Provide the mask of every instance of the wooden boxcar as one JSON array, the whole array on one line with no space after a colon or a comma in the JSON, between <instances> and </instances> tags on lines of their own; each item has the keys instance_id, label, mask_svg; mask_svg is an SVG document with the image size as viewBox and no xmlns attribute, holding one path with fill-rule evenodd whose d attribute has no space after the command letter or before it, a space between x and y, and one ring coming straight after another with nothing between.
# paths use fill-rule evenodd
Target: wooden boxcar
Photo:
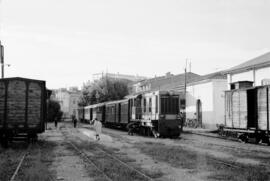
<instances>
[{"instance_id":1,"label":"wooden boxcar","mask_svg":"<svg viewBox=\"0 0 270 181\"><path fill-rule=\"evenodd\" d=\"M261 86L259 87L255 87L226 91L225 94L225 127L224 131L230 131L239 133L239 137L245 141L249 141L249 138L254 138L256 142L260 142L260 141L264 142L269 143L270 135L269 137L270 132L269 125L270 127L269 116L270 112L269 110L270 90L270 86Z\"/></svg>"},{"instance_id":2,"label":"wooden boxcar","mask_svg":"<svg viewBox=\"0 0 270 181\"><path fill-rule=\"evenodd\" d=\"M6 78L4 79L0 79L0 138L3 144L7 144L7 140L10 139L18 134L23 133L27 134L29 138L30 137L36 137L38 133L42 133L45 129L46 115L46 109L47 105L46 101L47 95L45 81L36 80L21 78Z\"/></svg>"}]
</instances>

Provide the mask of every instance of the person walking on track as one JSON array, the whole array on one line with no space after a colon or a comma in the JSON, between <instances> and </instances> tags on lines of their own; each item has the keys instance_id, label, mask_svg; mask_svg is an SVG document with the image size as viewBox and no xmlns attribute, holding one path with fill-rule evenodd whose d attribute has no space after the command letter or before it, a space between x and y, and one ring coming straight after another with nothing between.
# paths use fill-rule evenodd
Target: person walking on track
<instances>
[{"instance_id":1,"label":"person walking on track","mask_svg":"<svg viewBox=\"0 0 270 181\"><path fill-rule=\"evenodd\" d=\"M74 126L75 129L77 126L77 120L75 116L76 115L72 115L72 119Z\"/></svg>"},{"instance_id":2,"label":"person walking on track","mask_svg":"<svg viewBox=\"0 0 270 181\"><path fill-rule=\"evenodd\" d=\"M96 132L96 140L100 140L100 136L102 127L102 123L96 118L94 120L94 128Z\"/></svg>"}]
</instances>

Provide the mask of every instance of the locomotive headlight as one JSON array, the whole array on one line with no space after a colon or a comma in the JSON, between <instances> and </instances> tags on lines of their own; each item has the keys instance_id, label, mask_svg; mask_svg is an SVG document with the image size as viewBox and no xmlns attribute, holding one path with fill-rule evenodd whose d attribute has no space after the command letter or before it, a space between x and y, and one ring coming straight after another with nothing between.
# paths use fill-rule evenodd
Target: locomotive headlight
<instances>
[{"instance_id":1,"label":"locomotive headlight","mask_svg":"<svg viewBox=\"0 0 270 181\"><path fill-rule=\"evenodd\" d=\"M160 115L160 118L165 118L165 115Z\"/></svg>"}]
</instances>

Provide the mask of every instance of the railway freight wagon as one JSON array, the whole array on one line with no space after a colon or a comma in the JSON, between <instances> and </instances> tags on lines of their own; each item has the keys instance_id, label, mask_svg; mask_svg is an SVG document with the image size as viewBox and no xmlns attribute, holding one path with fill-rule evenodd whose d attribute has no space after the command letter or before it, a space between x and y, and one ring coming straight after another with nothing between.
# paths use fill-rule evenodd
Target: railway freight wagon
<instances>
[{"instance_id":1,"label":"railway freight wagon","mask_svg":"<svg viewBox=\"0 0 270 181\"><path fill-rule=\"evenodd\" d=\"M224 130L223 128L224 133L231 132L237 133L239 137L244 141L249 141L250 139L254 139L256 143L261 142L270 143L270 123L269 118L270 112L269 107L270 109L270 86L261 86L259 87L254 87L234 90L226 91L225 94L225 125Z\"/></svg>"},{"instance_id":2,"label":"railway freight wagon","mask_svg":"<svg viewBox=\"0 0 270 181\"><path fill-rule=\"evenodd\" d=\"M30 79L20 78L6 78L4 79L0 79L0 138L2 143L6 146L8 140L12 140L13 137L22 134L28 136L28 138L36 138L38 133L44 132L47 112L46 111L47 104L46 101L47 95L45 81L34 80Z\"/></svg>"}]
</instances>

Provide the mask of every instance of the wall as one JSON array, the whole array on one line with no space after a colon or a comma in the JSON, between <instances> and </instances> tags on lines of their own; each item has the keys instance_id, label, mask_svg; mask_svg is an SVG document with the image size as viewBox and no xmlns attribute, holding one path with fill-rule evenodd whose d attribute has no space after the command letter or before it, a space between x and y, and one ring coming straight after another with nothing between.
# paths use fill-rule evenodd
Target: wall
<instances>
[{"instance_id":1,"label":"wall","mask_svg":"<svg viewBox=\"0 0 270 181\"><path fill-rule=\"evenodd\" d=\"M254 81L253 74L253 70L250 70L250 71L234 74L230 75L233 77L231 77L231 81L230 83L241 81Z\"/></svg>"},{"instance_id":2,"label":"wall","mask_svg":"<svg viewBox=\"0 0 270 181\"><path fill-rule=\"evenodd\" d=\"M228 82L225 80L213 80L213 94L214 100L213 98L214 109L214 113L213 117L214 121L212 124L212 126L216 126L216 124L224 124L225 120L225 91L227 88L226 83Z\"/></svg>"},{"instance_id":3,"label":"wall","mask_svg":"<svg viewBox=\"0 0 270 181\"><path fill-rule=\"evenodd\" d=\"M188 85L187 87L187 91L186 110L186 115L187 119L191 119L196 118L196 113L196 103L199 98L201 100L202 108L202 120L203 126L204 124L206 128L209 128L209 125L213 124L214 120L213 113L213 93L214 95L213 88L213 83L208 81L200 84L192 85ZM225 85L226 87L226 83L225 81Z\"/></svg>"},{"instance_id":4,"label":"wall","mask_svg":"<svg viewBox=\"0 0 270 181\"><path fill-rule=\"evenodd\" d=\"M266 67L264 68L260 68L262 69L255 70L255 84L256 86L260 86L262 82L263 79L270 79L270 67Z\"/></svg>"}]
</instances>

